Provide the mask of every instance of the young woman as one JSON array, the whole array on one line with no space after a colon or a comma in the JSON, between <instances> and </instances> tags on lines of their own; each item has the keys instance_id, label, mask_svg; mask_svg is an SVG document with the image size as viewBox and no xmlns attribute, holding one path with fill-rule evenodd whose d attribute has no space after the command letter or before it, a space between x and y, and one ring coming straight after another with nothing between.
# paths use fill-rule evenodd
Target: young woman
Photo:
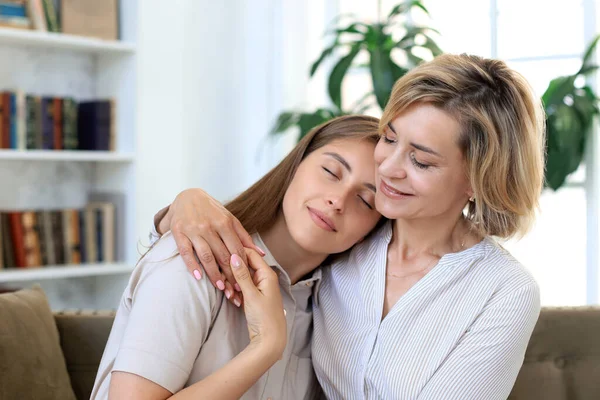
<instances>
[{"instance_id":1,"label":"young woman","mask_svg":"<svg viewBox=\"0 0 600 400\"><path fill-rule=\"evenodd\" d=\"M524 78L500 61L465 55L443 55L412 70L396 83L379 125L380 139L375 151L377 179L376 209L390 221L323 271L322 283L314 299L313 365L326 396L337 399L383 398L388 399L506 399L514 383L540 309L538 286L529 273L507 252L493 240L524 233L532 222L543 185L544 122L542 108ZM214 241L230 242L227 248L235 248L235 231L219 228L220 238L211 237L198 227L210 227L213 219L234 218L211 204L202 192L190 192L178 199L161 224L172 225L180 237L188 236L178 244L189 252L201 236L211 248ZM189 207L189 196L202 211L200 216ZM198 268L197 264L189 262L188 269ZM238 241L248 240L244 233Z\"/></svg>"},{"instance_id":2,"label":"young woman","mask_svg":"<svg viewBox=\"0 0 600 400\"><path fill-rule=\"evenodd\" d=\"M321 272L317 268L330 254L343 252L367 236L381 218L374 208L375 190L373 151L377 142L378 119L362 116L346 116L332 120L309 133L281 163L249 189L226 206L252 235L252 239L264 253L264 260L252 251L246 259L255 270L254 285L242 260L236 255L232 256L233 270L245 299L244 314L232 294L216 290L205 280L196 280L189 275L171 234L165 234L138 263L123 296L103 357L91 399L120 398L134 399L199 398L224 399L297 399L312 398L320 388L314 377L311 359L312 319L312 289L320 284Z\"/></svg>"}]
</instances>

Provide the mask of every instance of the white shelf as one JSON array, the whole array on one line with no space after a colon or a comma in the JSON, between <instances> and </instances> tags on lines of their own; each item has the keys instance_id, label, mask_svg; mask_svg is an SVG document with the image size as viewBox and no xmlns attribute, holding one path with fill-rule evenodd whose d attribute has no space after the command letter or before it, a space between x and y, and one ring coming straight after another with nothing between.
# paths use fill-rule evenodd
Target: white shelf
<instances>
[{"instance_id":1,"label":"white shelf","mask_svg":"<svg viewBox=\"0 0 600 400\"><path fill-rule=\"evenodd\" d=\"M90 151L68 150L16 150L4 149L0 151L0 160L31 161L69 161L92 162L134 162L134 155L129 153L123 153L103 151Z\"/></svg>"},{"instance_id":2,"label":"white shelf","mask_svg":"<svg viewBox=\"0 0 600 400\"><path fill-rule=\"evenodd\" d=\"M78 36L55 33L50 33L31 30L26 30L6 28L0 28L0 44L19 45L24 45L34 47L59 49L70 50L100 54L133 54L135 51L135 46L129 43L118 41L109 41Z\"/></svg>"},{"instance_id":3,"label":"white shelf","mask_svg":"<svg viewBox=\"0 0 600 400\"><path fill-rule=\"evenodd\" d=\"M46 266L37 268L23 269L6 269L0 270L0 283L9 282L29 281L70 278L105 275L128 274L135 268L131 265L119 263L109 264L88 264L76 265L54 266Z\"/></svg>"}]
</instances>

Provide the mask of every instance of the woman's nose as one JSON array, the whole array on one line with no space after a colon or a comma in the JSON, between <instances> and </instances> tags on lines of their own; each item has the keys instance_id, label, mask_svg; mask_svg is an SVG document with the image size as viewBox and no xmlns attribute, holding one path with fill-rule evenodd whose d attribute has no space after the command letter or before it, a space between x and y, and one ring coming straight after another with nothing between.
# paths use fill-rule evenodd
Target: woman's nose
<instances>
[{"instance_id":1,"label":"woman's nose","mask_svg":"<svg viewBox=\"0 0 600 400\"><path fill-rule=\"evenodd\" d=\"M380 174L386 177L396 179L403 179L407 177L407 173L406 168L402 161L400 157L396 155L390 155L380 164L378 169Z\"/></svg>"}]
</instances>

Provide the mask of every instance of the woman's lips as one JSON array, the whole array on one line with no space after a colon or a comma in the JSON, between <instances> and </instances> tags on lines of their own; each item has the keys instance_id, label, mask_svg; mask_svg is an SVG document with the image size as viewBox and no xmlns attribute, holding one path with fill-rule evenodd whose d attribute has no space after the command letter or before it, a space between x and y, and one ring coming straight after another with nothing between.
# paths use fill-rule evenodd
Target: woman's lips
<instances>
[{"instance_id":1,"label":"woman's lips","mask_svg":"<svg viewBox=\"0 0 600 400\"><path fill-rule=\"evenodd\" d=\"M337 232L333 221L329 218L323 213L316 209L310 208L312 207L307 207L310 217L314 221L316 225L327 231L333 232Z\"/></svg>"},{"instance_id":2,"label":"woman's lips","mask_svg":"<svg viewBox=\"0 0 600 400\"><path fill-rule=\"evenodd\" d=\"M399 191L388 185L382 180L381 181L379 190L386 196L392 199L398 200L403 199L405 199L413 196L412 194L406 193Z\"/></svg>"}]
</instances>

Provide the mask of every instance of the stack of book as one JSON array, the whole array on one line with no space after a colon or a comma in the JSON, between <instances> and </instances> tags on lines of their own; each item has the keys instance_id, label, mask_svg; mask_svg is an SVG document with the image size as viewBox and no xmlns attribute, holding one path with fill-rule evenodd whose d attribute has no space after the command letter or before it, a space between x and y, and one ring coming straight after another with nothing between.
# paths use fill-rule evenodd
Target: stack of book
<instances>
[{"instance_id":1,"label":"stack of book","mask_svg":"<svg viewBox=\"0 0 600 400\"><path fill-rule=\"evenodd\" d=\"M26 0L0 0L0 27L7 27L21 29L31 29L31 22L28 14Z\"/></svg>"},{"instance_id":2,"label":"stack of book","mask_svg":"<svg viewBox=\"0 0 600 400\"><path fill-rule=\"evenodd\" d=\"M104 202L89 203L84 209L49 210L36 210L5 212L0 213L0 268L35 268L49 265L53 266L92 263L109 263L115 261L115 204Z\"/></svg>"},{"instance_id":3,"label":"stack of book","mask_svg":"<svg viewBox=\"0 0 600 400\"><path fill-rule=\"evenodd\" d=\"M0 149L31 150L84 150L115 151L115 105L114 100L98 100L82 102L78 102L71 98L47 97L29 95L19 91L12 92L5 91L0 93Z\"/></svg>"}]
</instances>

